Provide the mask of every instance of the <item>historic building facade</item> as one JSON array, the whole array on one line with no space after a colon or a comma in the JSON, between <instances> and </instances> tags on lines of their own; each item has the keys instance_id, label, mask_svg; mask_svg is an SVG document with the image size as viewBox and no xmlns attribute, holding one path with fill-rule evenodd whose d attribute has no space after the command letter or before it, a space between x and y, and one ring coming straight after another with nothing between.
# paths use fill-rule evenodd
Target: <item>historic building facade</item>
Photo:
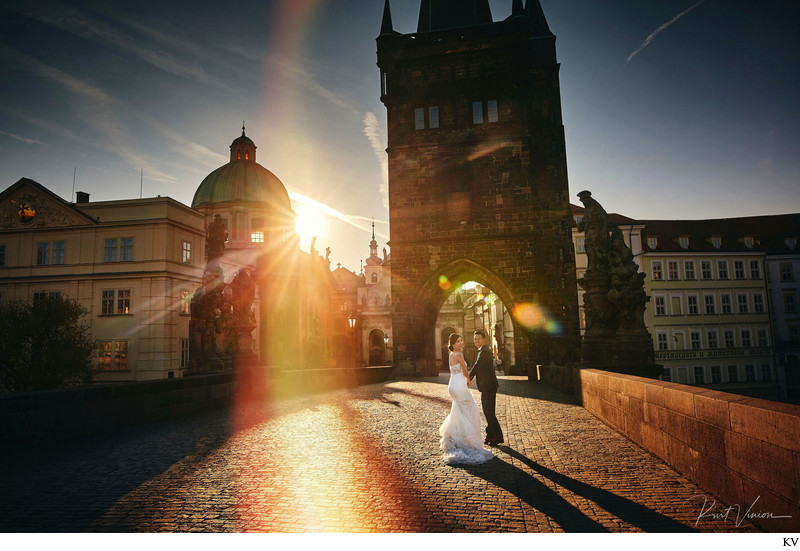
<instances>
[{"instance_id":1,"label":"historic building facade","mask_svg":"<svg viewBox=\"0 0 800 551\"><path fill-rule=\"evenodd\" d=\"M88 194L78 192L76 203L68 203L37 182L23 178L0 194L0 301L35 299L40 296L55 295L77 300L89 313L87 321L98 342L96 381L125 381L179 377L188 364L188 333L191 295L199 284L203 267L204 221L202 214L168 197L113 201L91 202Z\"/></svg>"},{"instance_id":2,"label":"historic building facade","mask_svg":"<svg viewBox=\"0 0 800 551\"><path fill-rule=\"evenodd\" d=\"M571 222L555 43L538 1L514 2L511 17L494 23L486 0L460 3L428 0L422 2L417 33L401 34L393 30L389 5L386 1L381 33L377 40L382 100L387 109L388 129L390 237L393 262L392 294L393 308L392 326L396 363L409 372L432 373L438 372L436 318L448 296L466 282L475 281L493 290L511 310L528 306L542 313L533 324L520 323L514 327L516 362L522 370L529 364L571 361L579 349L574 257L570 239ZM557 323L559 330L550 332L543 329Z\"/></svg>"}]
</instances>

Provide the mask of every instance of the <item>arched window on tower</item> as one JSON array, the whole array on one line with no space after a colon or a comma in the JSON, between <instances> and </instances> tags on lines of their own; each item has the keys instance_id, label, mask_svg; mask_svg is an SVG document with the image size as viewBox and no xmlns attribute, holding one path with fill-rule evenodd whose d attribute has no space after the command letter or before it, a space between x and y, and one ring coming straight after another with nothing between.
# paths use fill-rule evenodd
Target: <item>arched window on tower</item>
<instances>
[{"instance_id":1,"label":"arched window on tower","mask_svg":"<svg viewBox=\"0 0 800 551\"><path fill-rule=\"evenodd\" d=\"M241 150L239 149L237 149L237 160L241 160Z\"/></svg>"}]
</instances>

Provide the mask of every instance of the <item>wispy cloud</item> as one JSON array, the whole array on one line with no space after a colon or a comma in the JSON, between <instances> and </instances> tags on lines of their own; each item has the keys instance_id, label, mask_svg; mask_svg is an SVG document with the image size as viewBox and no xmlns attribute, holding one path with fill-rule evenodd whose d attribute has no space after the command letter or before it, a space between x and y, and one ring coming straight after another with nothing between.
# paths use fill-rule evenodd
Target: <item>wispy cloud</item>
<instances>
[{"instance_id":1,"label":"wispy cloud","mask_svg":"<svg viewBox=\"0 0 800 551\"><path fill-rule=\"evenodd\" d=\"M367 137L375 154L380 162L381 170L381 179L380 190L383 206L388 210L389 206L388 201L388 157L386 151L386 135L381 126L375 114L371 112L367 112L364 116L363 121L364 125L363 132Z\"/></svg>"},{"instance_id":2,"label":"wispy cloud","mask_svg":"<svg viewBox=\"0 0 800 551\"><path fill-rule=\"evenodd\" d=\"M369 233L372 231L371 226L373 219L363 216L346 214L328 205L319 202L289 187L288 192L293 204L311 205L315 211L339 220L356 228ZM376 230L376 236L388 240L389 236L380 230ZM373 220L377 224L388 226L388 221L382 220Z\"/></svg>"},{"instance_id":3,"label":"wispy cloud","mask_svg":"<svg viewBox=\"0 0 800 551\"><path fill-rule=\"evenodd\" d=\"M677 15L673 18L660 26L644 40L640 46L627 57L626 64L653 41L657 35L673 24L679 19L693 10L706 0L699 0L698 2Z\"/></svg>"},{"instance_id":4,"label":"wispy cloud","mask_svg":"<svg viewBox=\"0 0 800 551\"><path fill-rule=\"evenodd\" d=\"M31 138L27 138L14 133L7 132L0 130L0 134L4 135L21 142L31 145L39 144L40 145L48 145L43 142Z\"/></svg>"}]
</instances>

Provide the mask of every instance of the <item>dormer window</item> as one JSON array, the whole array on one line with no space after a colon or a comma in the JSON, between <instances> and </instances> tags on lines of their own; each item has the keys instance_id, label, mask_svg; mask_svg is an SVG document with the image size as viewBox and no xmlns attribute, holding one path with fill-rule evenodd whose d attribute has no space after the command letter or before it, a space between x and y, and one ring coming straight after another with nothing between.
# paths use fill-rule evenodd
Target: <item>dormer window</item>
<instances>
[{"instance_id":1,"label":"dormer window","mask_svg":"<svg viewBox=\"0 0 800 551\"><path fill-rule=\"evenodd\" d=\"M575 219L576 224L580 224L582 222L583 218L583 216L581 215L577 215L576 214Z\"/></svg>"},{"instance_id":2,"label":"dormer window","mask_svg":"<svg viewBox=\"0 0 800 551\"><path fill-rule=\"evenodd\" d=\"M711 239L712 246L717 249L721 249L721 237L719 236L713 236Z\"/></svg>"},{"instance_id":3,"label":"dormer window","mask_svg":"<svg viewBox=\"0 0 800 551\"><path fill-rule=\"evenodd\" d=\"M648 247L651 249L655 249L657 248L658 238L654 236L652 237L648 237L647 244L648 242Z\"/></svg>"},{"instance_id":4,"label":"dormer window","mask_svg":"<svg viewBox=\"0 0 800 551\"><path fill-rule=\"evenodd\" d=\"M784 240L788 248L793 251L796 250L797 244L797 238L788 238Z\"/></svg>"},{"instance_id":5,"label":"dormer window","mask_svg":"<svg viewBox=\"0 0 800 551\"><path fill-rule=\"evenodd\" d=\"M746 236L744 239L744 243L747 248L753 248L754 244L754 237L752 236Z\"/></svg>"},{"instance_id":6,"label":"dormer window","mask_svg":"<svg viewBox=\"0 0 800 551\"><path fill-rule=\"evenodd\" d=\"M679 239L679 243L682 249L688 249L689 245L689 237L687 236L681 236Z\"/></svg>"}]
</instances>

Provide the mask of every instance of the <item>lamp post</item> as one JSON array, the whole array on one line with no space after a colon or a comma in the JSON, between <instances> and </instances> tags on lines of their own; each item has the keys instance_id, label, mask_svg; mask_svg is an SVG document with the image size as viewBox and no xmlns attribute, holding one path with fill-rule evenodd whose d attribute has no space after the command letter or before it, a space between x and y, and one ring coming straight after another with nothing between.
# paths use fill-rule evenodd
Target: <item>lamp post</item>
<instances>
[{"instance_id":1,"label":"lamp post","mask_svg":"<svg viewBox=\"0 0 800 551\"><path fill-rule=\"evenodd\" d=\"M356 333L355 329L357 318L356 314L352 310L347 319L350 328L352 333L353 343L353 357L351 362L353 365L353 367L357 367L357 360L359 356L358 351L358 343L356 337Z\"/></svg>"}]
</instances>

